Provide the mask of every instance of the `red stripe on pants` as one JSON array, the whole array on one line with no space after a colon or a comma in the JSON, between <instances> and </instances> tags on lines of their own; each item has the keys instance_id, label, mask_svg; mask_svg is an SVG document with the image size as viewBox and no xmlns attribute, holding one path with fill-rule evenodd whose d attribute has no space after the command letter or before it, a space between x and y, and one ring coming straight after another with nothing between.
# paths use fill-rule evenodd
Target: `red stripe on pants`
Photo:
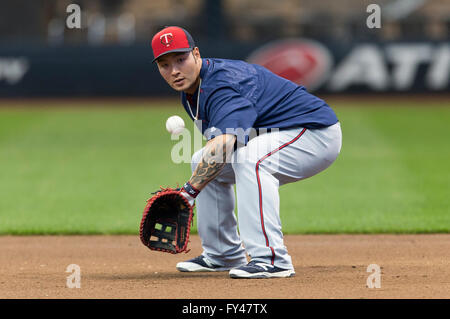
<instances>
[{"instance_id":1,"label":"red stripe on pants","mask_svg":"<svg viewBox=\"0 0 450 319\"><path fill-rule=\"evenodd\" d=\"M256 174L258 186L259 198L259 204L261 223L262 230L266 241L266 246L270 248L272 253L271 263L273 266L275 257L275 253L274 249L270 245L267 234L265 229L264 220L263 209L261 184L259 174L259 166L263 160L264 160L270 156L296 141L303 135L306 130L306 128L304 128L295 138L267 154L260 159L256 164Z\"/></svg>"}]
</instances>

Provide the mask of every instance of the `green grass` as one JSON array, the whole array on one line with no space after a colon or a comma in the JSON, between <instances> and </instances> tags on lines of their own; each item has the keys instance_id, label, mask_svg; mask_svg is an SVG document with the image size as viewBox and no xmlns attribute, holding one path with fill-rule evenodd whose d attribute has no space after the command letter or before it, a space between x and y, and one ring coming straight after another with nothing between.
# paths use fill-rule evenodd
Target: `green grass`
<instances>
[{"instance_id":1,"label":"green grass","mask_svg":"<svg viewBox=\"0 0 450 319\"><path fill-rule=\"evenodd\" d=\"M72 101L69 107L61 108L0 108L0 234L137 234L142 211L151 192L162 186L171 186L184 183L190 176L189 163L175 164L171 161L171 148L178 141L172 141L165 129L165 121L169 115L178 114L185 119L191 132L193 128L181 107L175 104L153 105L146 103L130 102L122 108L105 106L95 102L79 106ZM338 160L327 170L312 178L281 187L281 216L285 233L425 233L450 231L450 129L450 103L445 107L433 107L433 104L386 102L376 105L349 103L332 104L340 119L343 131L343 148Z\"/></svg>"}]
</instances>

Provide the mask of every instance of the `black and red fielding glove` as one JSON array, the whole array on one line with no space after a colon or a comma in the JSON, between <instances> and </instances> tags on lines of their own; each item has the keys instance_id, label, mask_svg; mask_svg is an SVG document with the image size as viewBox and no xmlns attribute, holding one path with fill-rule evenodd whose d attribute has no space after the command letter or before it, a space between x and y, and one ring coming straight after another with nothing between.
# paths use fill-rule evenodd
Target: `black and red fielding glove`
<instances>
[{"instance_id":1,"label":"black and red fielding glove","mask_svg":"<svg viewBox=\"0 0 450 319\"><path fill-rule=\"evenodd\" d=\"M190 230L193 220L193 212L195 196L199 193L187 182L183 188L162 188L154 193L145 206L142 219L140 225L140 238L142 243L150 249L165 252L176 254L184 251L188 252L187 247L189 239Z\"/></svg>"}]
</instances>

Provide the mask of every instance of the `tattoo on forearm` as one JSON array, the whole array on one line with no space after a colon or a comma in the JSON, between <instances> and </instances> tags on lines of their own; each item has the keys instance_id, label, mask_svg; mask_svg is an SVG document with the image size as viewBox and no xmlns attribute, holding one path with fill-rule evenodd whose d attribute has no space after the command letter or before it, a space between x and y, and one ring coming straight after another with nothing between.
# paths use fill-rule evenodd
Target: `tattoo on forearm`
<instances>
[{"instance_id":1,"label":"tattoo on forearm","mask_svg":"<svg viewBox=\"0 0 450 319\"><path fill-rule=\"evenodd\" d=\"M206 186L206 184L217 176L226 164L227 159L227 155L229 155L229 145L224 140L224 143L216 143L205 149L201 162L199 163L190 180L190 183L198 189L200 190Z\"/></svg>"}]
</instances>

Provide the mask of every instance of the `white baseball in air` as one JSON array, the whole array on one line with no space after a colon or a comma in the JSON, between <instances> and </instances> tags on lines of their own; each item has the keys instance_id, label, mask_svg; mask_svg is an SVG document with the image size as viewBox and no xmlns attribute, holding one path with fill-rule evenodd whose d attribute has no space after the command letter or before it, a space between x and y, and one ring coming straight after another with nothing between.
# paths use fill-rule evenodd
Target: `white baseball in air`
<instances>
[{"instance_id":1,"label":"white baseball in air","mask_svg":"<svg viewBox=\"0 0 450 319\"><path fill-rule=\"evenodd\" d=\"M185 126L184 120L180 117L176 115L169 117L166 122L166 127L167 131L171 134L177 135L181 133L184 130Z\"/></svg>"}]
</instances>

